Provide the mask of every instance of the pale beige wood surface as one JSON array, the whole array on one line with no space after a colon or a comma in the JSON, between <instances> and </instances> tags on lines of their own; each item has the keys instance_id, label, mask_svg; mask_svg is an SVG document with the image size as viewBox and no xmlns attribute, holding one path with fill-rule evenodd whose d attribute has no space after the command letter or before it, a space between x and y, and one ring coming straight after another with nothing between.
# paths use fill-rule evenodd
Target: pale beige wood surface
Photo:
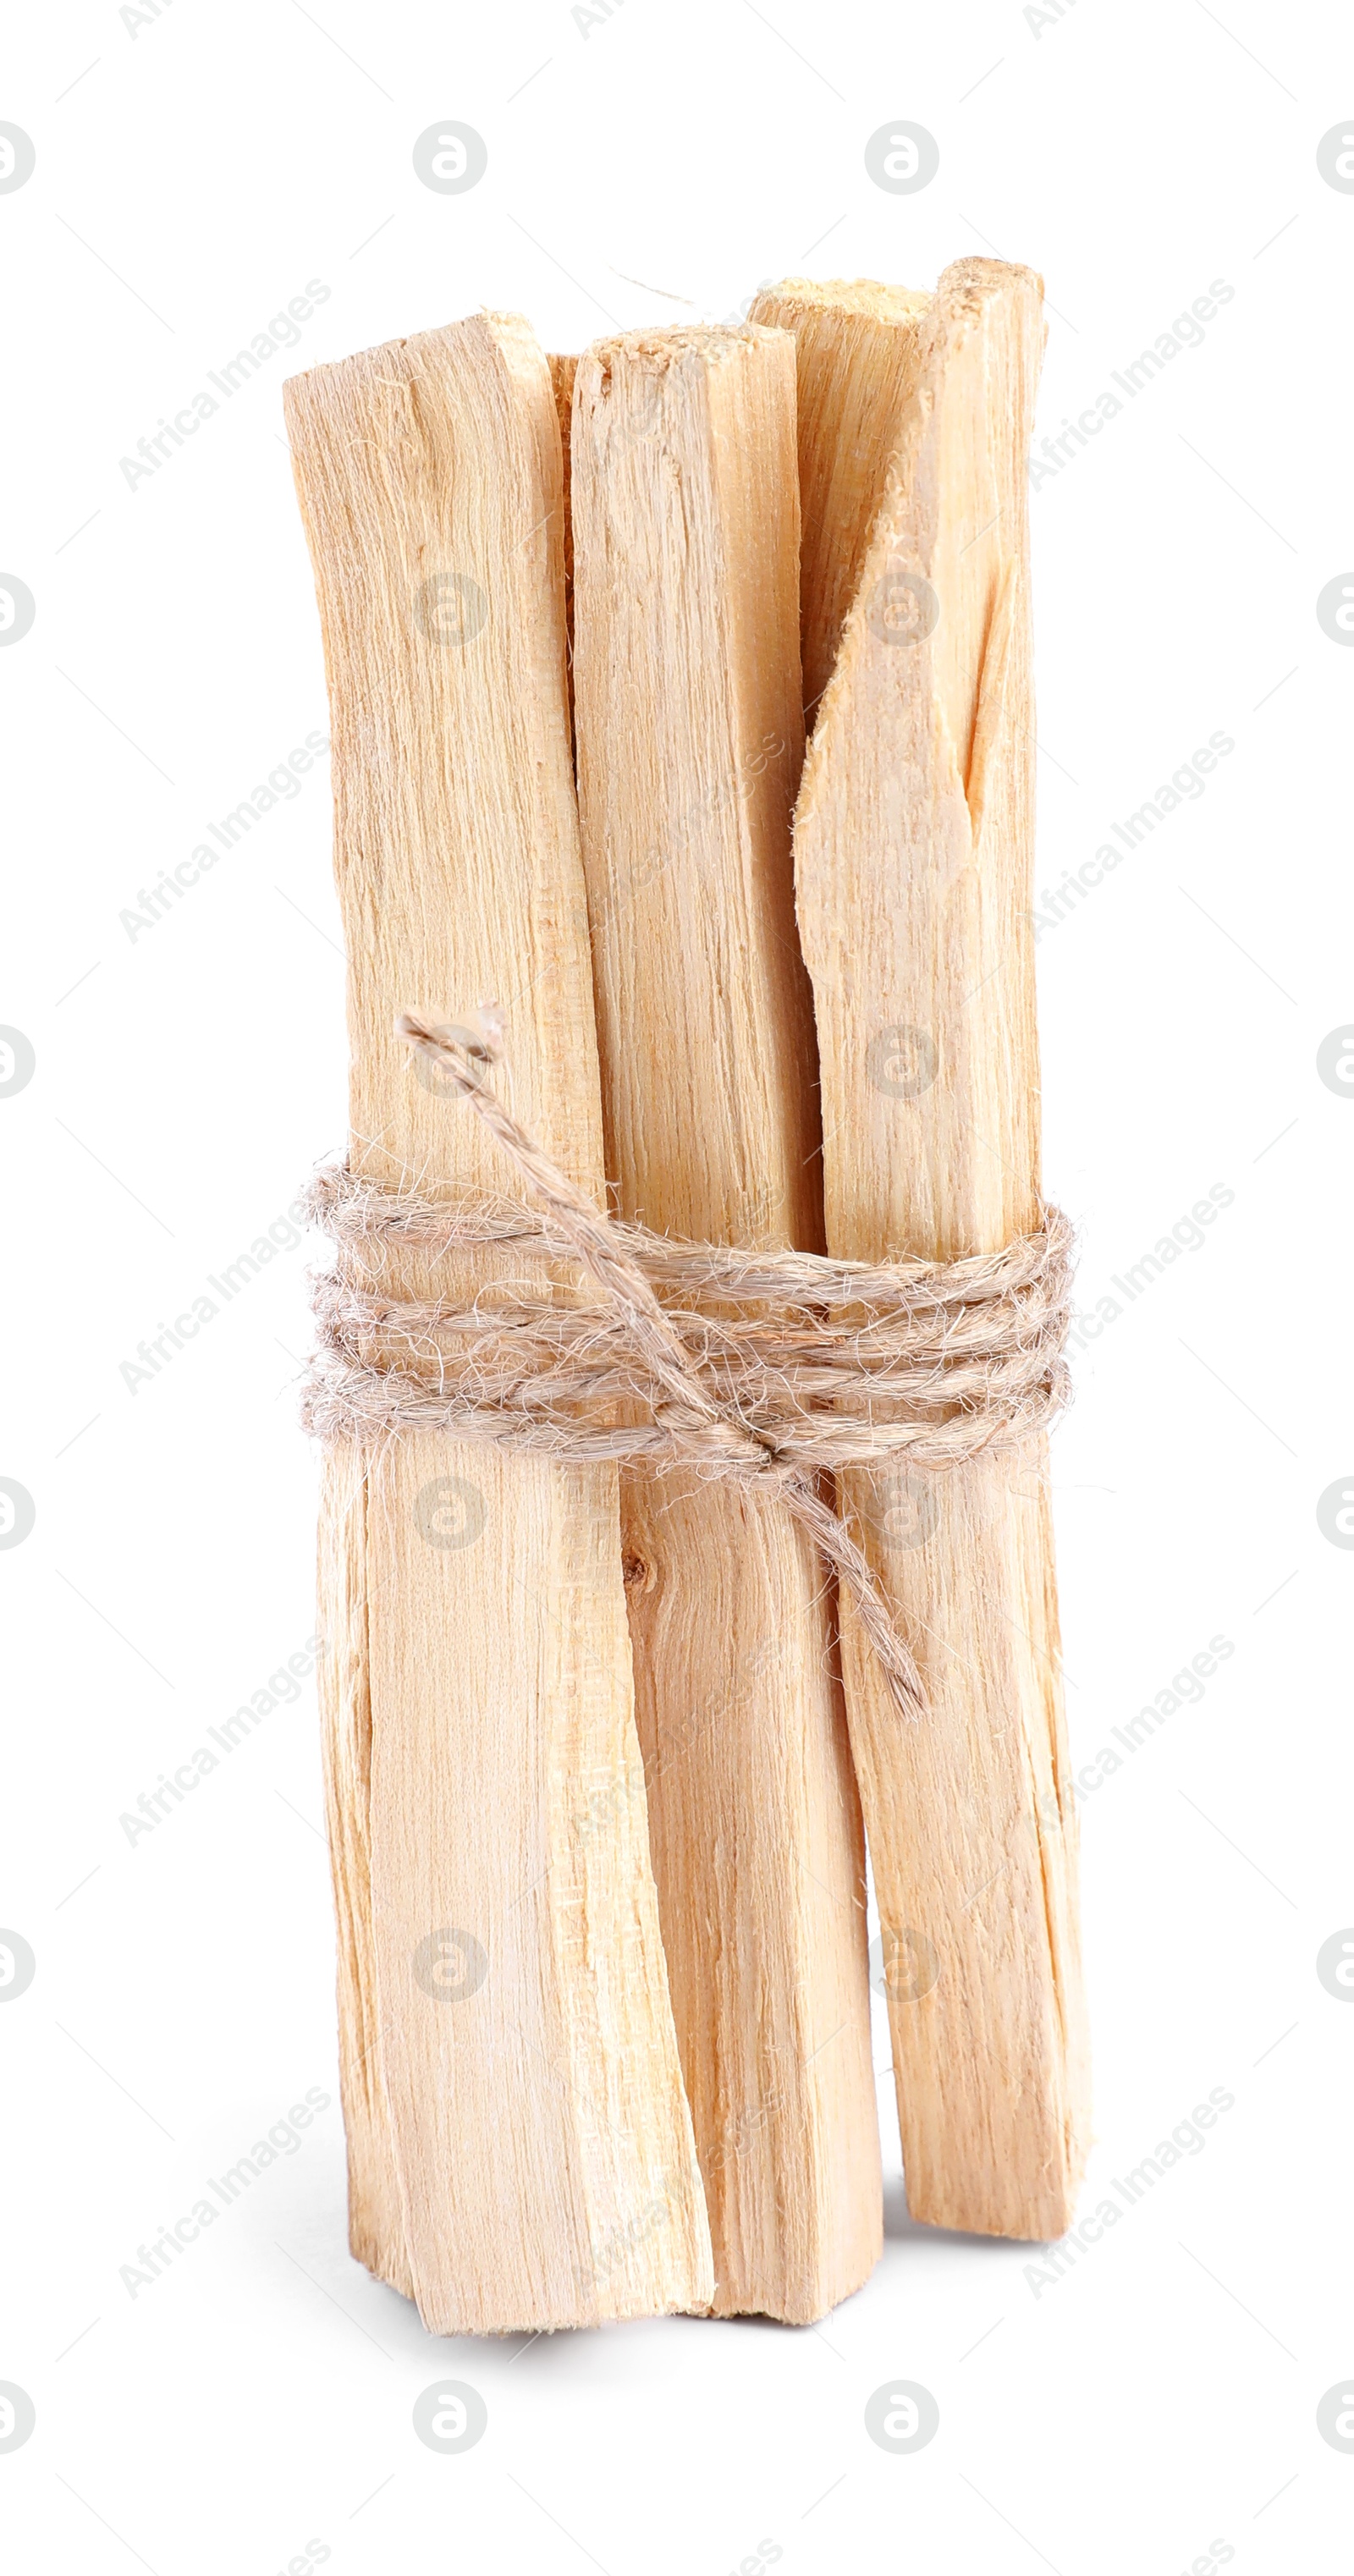
<instances>
[{"instance_id":1,"label":"pale beige wood surface","mask_svg":"<svg viewBox=\"0 0 1354 2576\"><path fill-rule=\"evenodd\" d=\"M593 940L609 1172L623 1214L695 1239L820 1249L822 1224L811 998L795 935L788 822L802 757L793 342L781 331L696 329L633 334L596 344L578 364L572 435L576 701L580 811ZM812 2320L860 2284L881 2251L882 2217L877 2111L870 2051L861 1824L831 1646L829 1585L815 1551L782 1510L683 1474L622 1478L624 1546L652 1842L681 2052L707 2193L715 2262L715 2309Z\"/></svg>"},{"instance_id":2,"label":"pale beige wood surface","mask_svg":"<svg viewBox=\"0 0 1354 2576\"><path fill-rule=\"evenodd\" d=\"M1039 1081L1030 918L1034 756L1026 460L1043 336L1040 280L996 261L965 260L946 272L927 311L899 316L897 357L878 362L888 421L860 450L873 484L872 529L806 762L795 825L797 907L814 993L822 1068L827 1246L839 1256L989 1252L1034 1223L1040 1190ZM843 1497L918 1657L932 1705L925 1723L902 1725L850 1618L844 1622L847 1705L893 1985L890 2013L909 2205L915 2217L963 2230L1055 2238L1071 2220L1087 2139L1087 2065L1075 1897L1075 1821L1065 1753L1052 1540L1043 1443L940 1475L850 1473ZM832 449L834 404L859 419L862 387L838 362L853 338L850 289L836 334L789 283L761 307L796 328L815 439ZM829 635L866 507L841 470L817 477L806 563L823 594L804 601L805 632Z\"/></svg>"},{"instance_id":3,"label":"pale beige wood surface","mask_svg":"<svg viewBox=\"0 0 1354 2576\"><path fill-rule=\"evenodd\" d=\"M662 1958L635 1723L614 1469L570 1468L426 1433L391 1445L365 1485L350 1450L330 1459L321 1550L329 1801L339 1916L341 2034L355 2253L416 2300L436 2333L533 2329L704 2305L713 2288L708 2233ZM560 438L549 369L527 326L513 316L484 315L312 371L286 388L296 478L316 575L332 709L336 872L348 941L352 1164L373 1178L438 1194L511 1191L512 1180L478 1122L415 1078L392 1024L401 1008L454 1020L490 998L507 1009L506 1098L573 1176L601 1198L600 1096L565 685ZM484 1270L401 1248L379 1274L398 1295L453 1294ZM598 1800L614 1818L606 1836L588 1830Z\"/></svg>"},{"instance_id":4,"label":"pale beige wood surface","mask_svg":"<svg viewBox=\"0 0 1354 2576\"><path fill-rule=\"evenodd\" d=\"M802 520L803 703L810 731L834 665L847 613L856 594L901 410L915 378L919 324L932 299L926 293L877 283L789 279L759 293L750 311L754 322L791 329L797 346L798 449Z\"/></svg>"},{"instance_id":5,"label":"pale beige wood surface","mask_svg":"<svg viewBox=\"0 0 1354 2576\"><path fill-rule=\"evenodd\" d=\"M571 482L570 459L571 422L573 391L578 361L576 354L550 352L548 361L561 438L563 479L561 520L565 621L569 667L569 699L571 722L573 714L573 546L570 489Z\"/></svg>"},{"instance_id":6,"label":"pale beige wood surface","mask_svg":"<svg viewBox=\"0 0 1354 2576\"><path fill-rule=\"evenodd\" d=\"M371 1680L368 1635L367 1487L361 1460L350 1442L327 1448L321 1476L317 1597L321 1641L317 1667L327 1826L335 1901L340 2075L347 2158L350 2246L357 2259L408 2297L414 2296L381 2047L371 1881Z\"/></svg>"}]
</instances>

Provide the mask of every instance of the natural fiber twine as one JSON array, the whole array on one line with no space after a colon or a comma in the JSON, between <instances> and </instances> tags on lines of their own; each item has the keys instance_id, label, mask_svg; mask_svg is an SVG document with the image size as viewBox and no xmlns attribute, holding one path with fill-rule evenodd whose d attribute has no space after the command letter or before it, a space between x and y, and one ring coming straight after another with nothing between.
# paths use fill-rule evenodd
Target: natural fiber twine
<instances>
[{"instance_id":1,"label":"natural fiber twine","mask_svg":"<svg viewBox=\"0 0 1354 2576\"><path fill-rule=\"evenodd\" d=\"M845 1588L904 1715L918 1717L926 1706L921 1679L857 1539L818 1488L822 1474L902 1458L927 1470L955 1466L997 1446L1017 1445L1055 1419L1070 1391L1062 1350L1070 1316L1071 1224L1048 1206L1040 1230L989 1256L870 1264L683 1242L601 1214L505 1108L485 1079L503 1049L498 1015L485 1011L479 1031L435 1027L405 1015L397 1032L449 1080L514 1163L531 1202L445 1203L384 1189L336 1165L319 1172L307 1195L310 1214L338 1245L338 1266L312 1285L320 1342L303 1397L303 1423L318 1436L374 1446L403 1433L431 1428L574 1462L613 1460L659 1472L678 1466L777 1499L811 1536ZM585 1304L545 1285L496 1278L465 1298L417 1301L384 1296L370 1284L383 1245L411 1245L440 1256L494 1245L583 1266L601 1297Z\"/></svg>"}]
</instances>

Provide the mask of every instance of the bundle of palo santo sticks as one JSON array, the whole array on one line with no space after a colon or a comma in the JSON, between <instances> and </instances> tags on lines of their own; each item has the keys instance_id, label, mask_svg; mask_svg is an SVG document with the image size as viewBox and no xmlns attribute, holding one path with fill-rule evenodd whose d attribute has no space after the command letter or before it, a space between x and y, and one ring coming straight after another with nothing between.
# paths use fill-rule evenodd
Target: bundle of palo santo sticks
<instances>
[{"instance_id":1,"label":"bundle of palo santo sticks","mask_svg":"<svg viewBox=\"0 0 1354 2576\"><path fill-rule=\"evenodd\" d=\"M524 1293L569 1304L580 1282L553 1237L529 1246L493 1213L525 1195L494 1134L396 1027L462 1025L490 1001L506 1041L495 1089L583 1204L683 1242L873 1263L999 1255L1043 1222L1030 896L1034 759L1025 466L1042 344L1041 281L1027 269L974 259L947 269L935 293L791 280L759 296L746 327L635 331L548 358L522 318L486 312L294 378L285 401L325 640L352 1052L346 1263L371 1315L437 1316ZM867 1949L865 1835L873 1863L907 2194L913 2217L951 2228L1047 2240L1069 2224L1085 2146L1086 2068L1046 1465L1039 1433L934 1469L900 1457L823 1480L922 1676L925 1714L910 1724L806 1526L741 1483L498 1444L428 1423L327 1444L321 1534L322 1689L353 2251L441 2333L530 2331L675 2310L815 2320L864 2281L882 2249L882 2193ZM476 1241L438 1239L437 1209L481 1212Z\"/></svg>"}]
</instances>

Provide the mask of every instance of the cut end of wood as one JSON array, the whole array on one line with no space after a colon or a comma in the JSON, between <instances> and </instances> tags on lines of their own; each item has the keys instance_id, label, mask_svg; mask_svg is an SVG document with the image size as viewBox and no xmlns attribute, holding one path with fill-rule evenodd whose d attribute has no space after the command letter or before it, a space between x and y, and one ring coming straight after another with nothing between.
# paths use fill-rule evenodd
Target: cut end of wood
<instances>
[{"instance_id":1,"label":"cut end of wood","mask_svg":"<svg viewBox=\"0 0 1354 2576\"><path fill-rule=\"evenodd\" d=\"M685 364L717 365L740 349L769 335L761 325L751 321L738 325L691 325L651 326L601 337L590 345L585 360L600 372L600 390L605 398L613 361L622 357L628 366L660 377Z\"/></svg>"},{"instance_id":2,"label":"cut end of wood","mask_svg":"<svg viewBox=\"0 0 1354 2576\"><path fill-rule=\"evenodd\" d=\"M769 307L790 308L801 313L846 314L888 323L907 322L925 311L931 302L930 292L866 279L817 281L805 278L788 277L762 290L751 309L758 319L768 318Z\"/></svg>"},{"instance_id":3,"label":"cut end of wood","mask_svg":"<svg viewBox=\"0 0 1354 2576\"><path fill-rule=\"evenodd\" d=\"M1015 291L1028 292L1042 305L1044 290L1043 276L1029 266L982 255L965 258L950 264L941 272L936 291L936 299L957 304L966 301L975 307L987 296Z\"/></svg>"},{"instance_id":4,"label":"cut end of wood","mask_svg":"<svg viewBox=\"0 0 1354 2576\"><path fill-rule=\"evenodd\" d=\"M439 342L447 331L463 333L482 328L491 337L522 335L534 350L539 345L530 319L516 310L483 308L447 324L434 326L423 332L403 335L298 372L283 380L284 405L294 387L337 380L350 371L359 379L370 376L379 362L398 358L402 353Z\"/></svg>"}]
</instances>

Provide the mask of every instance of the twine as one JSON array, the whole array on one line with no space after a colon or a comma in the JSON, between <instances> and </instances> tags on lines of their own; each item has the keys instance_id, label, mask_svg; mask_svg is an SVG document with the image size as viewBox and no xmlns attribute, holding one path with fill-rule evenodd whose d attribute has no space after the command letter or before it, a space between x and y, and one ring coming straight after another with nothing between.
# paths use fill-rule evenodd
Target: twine
<instances>
[{"instance_id":1,"label":"twine","mask_svg":"<svg viewBox=\"0 0 1354 2576\"><path fill-rule=\"evenodd\" d=\"M1062 1212L1045 1206L1041 1228L998 1252L943 1263L911 1258L877 1264L686 1242L601 1214L503 1105L485 1077L503 1053L499 1016L485 1011L479 1032L435 1026L405 1015L395 1025L413 1052L444 1074L512 1161L531 1198L446 1203L383 1188L338 1165L319 1171L307 1194L308 1213L338 1244L338 1266L312 1282L320 1345L303 1395L303 1424L317 1436L368 1445L431 1428L573 1462L614 1461L659 1472L677 1466L778 1500L811 1537L847 1592L902 1713L916 1719L926 1708L922 1681L860 1544L818 1487L820 1476L901 1459L932 1471L961 1464L993 1448L1018 1445L1053 1421L1070 1392L1063 1347L1070 1317L1072 1229ZM583 1265L601 1301L571 1302L536 1281L496 1278L462 1300L396 1299L371 1286L371 1256L387 1245L415 1246L435 1256L493 1246Z\"/></svg>"}]
</instances>

